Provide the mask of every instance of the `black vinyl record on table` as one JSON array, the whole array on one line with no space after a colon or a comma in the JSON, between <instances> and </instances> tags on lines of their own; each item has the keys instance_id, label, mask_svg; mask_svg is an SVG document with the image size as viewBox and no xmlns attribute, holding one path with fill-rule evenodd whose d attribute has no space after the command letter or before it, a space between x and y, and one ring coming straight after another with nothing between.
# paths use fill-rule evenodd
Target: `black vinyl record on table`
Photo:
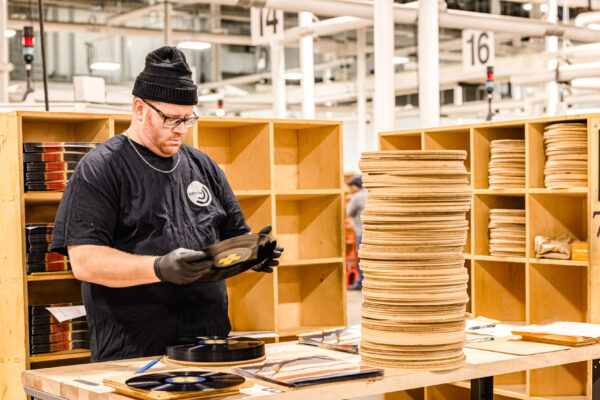
<instances>
[{"instance_id":1,"label":"black vinyl record on table","mask_svg":"<svg viewBox=\"0 0 600 400\"><path fill-rule=\"evenodd\" d=\"M237 375L227 373L207 371L175 371L150 374L143 375L128 379L125 383L131 388L155 391L178 392L201 391L206 391L231 388L242 384L246 379Z\"/></svg>"},{"instance_id":2,"label":"black vinyl record on table","mask_svg":"<svg viewBox=\"0 0 600 400\"><path fill-rule=\"evenodd\" d=\"M217 363L235 362L249 360L253 360L265 356L264 342L256 339L248 338L196 337L194 338L183 338L168 346L166 354L168 358L178 361L206 363L212 362Z\"/></svg>"}]
</instances>

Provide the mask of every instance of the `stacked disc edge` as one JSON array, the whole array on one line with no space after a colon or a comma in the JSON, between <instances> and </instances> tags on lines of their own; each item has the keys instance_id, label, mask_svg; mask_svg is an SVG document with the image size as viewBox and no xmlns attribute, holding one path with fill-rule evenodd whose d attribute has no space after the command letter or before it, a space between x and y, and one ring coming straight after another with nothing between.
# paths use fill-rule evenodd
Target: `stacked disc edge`
<instances>
[{"instance_id":1,"label":"stacked disc edge","mask_svg":"<svg viewBox=\"0 0 600 400\"><path fill-rule=\"evenodd\" d=\"M503 139L501 140L493 140L490 145L489 180L489 189L525 188L525 140L519 140Z\"/></svg>"},{"instance_id":2,"label":"stacked disc edge","mask_svg":"<svg viewBox=\"0 0 600 400\"><path fill-rule=\"evenodd\" d=\"M587 128L585 123L557 123L546 126L544 130L544 142L546 161L544 172L545 187L554 189L578 187L587 187L587 162L588 158L587 149Z\"/></svg>"},{"instance_id":3,"label":"stacked disc edge","mask_svg":"<svg viewBox=\"0 0 600 400\"><path fill-rule=\"evenodd\" d=\"M525 257L526 253L526 217L525 210L513 209L490 209L489 234L489 252L491 256L508 257Z\"/></svg>"},{"instance_id":4,"label":"stacked disc edge","mask_svg":"<svg viewBox=\"0 0 600 400\"><path fill-rule=\"evenodd\" d=\"M464 264L463 248L466 243L468 226L466 214L470 208L472 193L464 163L467 155L465 151L384 151L364 153L359 165L363 175L363 184L369 193L363 216L363 239L359 250L360 266L364 274L360 356L365 363L378 366L430 370L445 370L457 368L464 364L465 322L465 307L468 300L467 289L468 274Z\"/></svg>"}]
</instances>

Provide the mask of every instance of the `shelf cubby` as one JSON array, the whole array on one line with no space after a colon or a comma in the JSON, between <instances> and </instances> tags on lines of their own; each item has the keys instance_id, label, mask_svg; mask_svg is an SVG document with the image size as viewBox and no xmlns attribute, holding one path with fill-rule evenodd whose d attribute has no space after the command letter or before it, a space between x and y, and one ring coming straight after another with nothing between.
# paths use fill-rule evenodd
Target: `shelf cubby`
<instances>
[{"instance_id":1,"label":"shelf cubby","mask_svg":"<svg viewBox=\"0 0 600 400\"><path fill-rule=\"evenodd\" d=\"M222 123L214 122L198 123L196 135L197 147L215 161L224 171L231 186L235 190L267 190L271 189L270 153L269 124L265 123L251 122L246 123L227 120Z\"/></svg>"},{"instance_id":2,"label":"shelf cubby","mask_svg":"<svg viewBox=\"0 0 600 400\"><path fill-rule=\"evenodd\" d=\"M344 272L340 267L341 263L320 265L289 266L276 269L278 295L277 326L277 332L289 332L304 330L311 327L334 326L341 326L345 324L345 288L340 284L344 279Z\"/></svg>"},{"instance_id":3,"label":"shelf cubby","mask_svg":"<svg viewBox=\"0 0 600 400\"><path fill-rule=\"evenodd\" d=\"M473 129L473 150L474 154L473 161L473 175L474 189L489 189L489 179L488 179L490 155L490 145L493 140L504 139L515 139L525 140L525 128L524 124L509 124L509 125L489 127L477 127Z\"/></svg>"},{"instance_id":4,"label":"shelf cubby","mask_svg":"<svg viewBox=\"0 0 600 400\"><path fill-rule=\"evenodd\" d=\"M298 200L276 200L276 236L285 250L281 258L282 263L289 260L302 260L341 257L343 249L341 235L338 235L342 223L341 218L341 195L330 195Z\"/></svg>"},{"instance_id":5,"label":"shelf cubby","mask_svg":"<svg viewBox=\"0 0 600 400\"><path fill-rule=\"evenodd\" d=\"M380 150L422 150L422 132L407 132L401 136L390 134L382 133L380 136Z\"/></svg>"},{"instance_id":6,"label":"shelf cubby","mask_svg":"<svg viewBox=\"0 0 600 400\"><path fill-rule=\"evenodd\" d=\"M473 310L475 316L482 316L503 321L526 321L526 264L498 261L474 261L472 278L473 292Z\"/></svg>"},{"instance_id":7,"label":"shelf cubby","mask_svg":"<svg viewBox=\"0 0 600 400\"><path fill-rule=\"evenodd\" d=\"M289 123L274 123L274 132L275 190L314 189L339 189L342 178L339 166L341 162L340 154L341 138L341 129L339 125L324 126L322 125L314 126Z\"/></svg>"},{"instance_id":8,"label":"shelf cubby","mask_svg":"<svg viewBox=\"0 0 600 400\"><path fill-rule=\"evenodd\" d=\"M61 114L45 115L37 113L28 113L23 115L21 119L22 139L23 142L61 141L74 142L102 142L106 140L110 137L110 121L107 116L88 114L79 114L72 118L64 118Z\"/></svg>"},{"instance_id":9,"label":"shelf cubby","mask_svg":"<svg viewBox=\"0 0 600 400\"><path fill-rule=\"evenodd\" d=\"M525 196L501 196L476 194L472 206L472 212L474 216L473 226L474 250L474 255L489 255L489 231L490 209L514 209L525 210Z\"/></svg>"},{"instance_id":10,"label":"shelf cubby","mask_svg":"<svg viewBox=\"0 0 600 400\"><path fill-rule=\"evenodd\" d=\"M546 324L560 321L587 322L587 267L577 267L567 268L559 265L529 264L529 294L530 298L529 307L529 324Z\"/></svg>"},{"instance_id":11,"label":"shelf cubby","mask_svg":"<svg viewBox=\"0 0 600 400\"><path fill-rule=\"evenodd\" d=\"M577 196L550 194L529 194L528 233L528 238L529 246L528 253L530 257L535 257L535 237L539 235L554 239L563 234L568 234L578 240L586 241L588 233L587 200L587 195Z\"/></svg>"},{"instance_id":12,"label":"shelf cubby","mask_svg":"<svg viewBox=\"0 0 600 400\"><path fill-rule=\"evenodd\" d=\"M268 225L273 225L272 216L272 202L270 196L258 196L256 197L248 197L242 198L238 197L238 202L249 226L250 226L252 232L257 232L265 226Z\"/></svg>"},{"instance_id":13,"label":"shelf cubby","mask_svg":"<svg viewBox=\"0 0 600 400\"><path fill-rule=\"evenodd\" d=\"M471 160L470 155L471 133L469 128L463 129L451 130L451 129L438 132L433 131L429 132L425 132L423 138L424 150L463 150L467 152L467 157L465 161L465 167L469 173L471 170Z\"/></svg>"},{"instance_id":14,"label":"shelf cubby","mask_svg":"<svg viewBox=\"0 0 600 400\"><path fill-rule=\"evenodd\" d=\"M587 366L587 362L574 363L540 369L529 370L529 380L530 394L531 398L561 399L559 396L565 396L566 399L575 399L580 395L582 400L587 398L586 393Z\"/></svg>"},{"instance_id":15,"label":"shelf cubby","mask_svg":"<svg viewBox=\"0 0 600 400\"><path fill-rule=\"evenodd\" d=\"M527 124L527 157L528 161L527 184L529 188L545 188L544 181L544 171L546 160L543 135L545 127L553 121L544 121L542 122L533 122ZM559 122L565 123L574 122L587 122L584 120L579 120L564 120Z\"/></svg>"},{"instance_id":16,"label":"shelf cubby","mask_svg":"<svg viewBox=\"0 0 600 400\"><path fill-rule=\"evenodd\" d=\"M268 274L251 271L231 278L227 280L227 288L229 299L229 313L233 331L275 331L275 288L274 273Z\"/></svg>"}]
</instances>

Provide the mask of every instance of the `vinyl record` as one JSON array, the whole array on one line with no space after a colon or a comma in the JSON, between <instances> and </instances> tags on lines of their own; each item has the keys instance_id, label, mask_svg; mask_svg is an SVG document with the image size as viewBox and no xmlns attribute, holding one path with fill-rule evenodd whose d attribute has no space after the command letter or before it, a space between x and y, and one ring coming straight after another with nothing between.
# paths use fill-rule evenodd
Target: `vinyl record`
<instances>
[{"instance_id":1,"label":"vinyl record","mask_svg":"<svg viewBox=\"0 0 600 400\"><path fill-rule=\"evenodd\" d=\"M178 340L172 344L167 346L167 357L172 360L179 361L205 363L213 362L216 363L227 363L261 358L265 355L264 342L256 339L246 338L199 337L193 338L183 338Z\"/></svg>"},{"instance_id":2,"label":"vinyl record","mask_svg":"<svg viewBox=\"0 0 600 400\"><path fill-rule=\"evenodd\" d=\"M245 382L244 378L237 375L222 372L202 371L178 371L168 372L156 373L143 375L128 379L125 383L131 388L154 391L177 392L204 391L208 391L231 388L240 385Z\"/></svg>"}]
</instances>

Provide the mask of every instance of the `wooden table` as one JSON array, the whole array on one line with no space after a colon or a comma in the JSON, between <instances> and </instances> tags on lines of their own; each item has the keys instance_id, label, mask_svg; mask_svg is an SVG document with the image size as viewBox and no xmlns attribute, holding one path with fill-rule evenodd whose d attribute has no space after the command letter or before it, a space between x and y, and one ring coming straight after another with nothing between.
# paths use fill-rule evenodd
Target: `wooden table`
<instances>
[{"instance_id":1,"label":"wooden table","mask_svg":"<svg viewBox=\"0 0 600 400\"><path fill-rule=\"evenodd\" d=\"M275 385L267 386L263 381L254 381L254 386L241 390L241 394L225 397L223 399L282 400L329 399L341 399L386 393L467 380L471 380L471 400L492 400L493 386L493 376L527 370L584 361L593 360L593 379L592 400L600 400L600 344L597 344L553 352L528 356L520 356L465 348L468 363L460 369L446 372L428 372L403 370L387 368L383 378L337 383L289 390ZM24 371L22 380L26 393L43 400L62 400L67 399L90 400L126 400L131 398L114 393L112 389L101 385L103 377L134 373L152 358L145 358ZM349 360L358 360L359 356L288 342L267 345L267 359L282 359L320 354L326 354ZM186 370L186 367L175 367L159 362L149 372L157 372L176 369ZM228 372L232 369L228 368L207 368L205 369ZM524 347L528 342L522 342Z\"/></svg>"}]
</instances>

